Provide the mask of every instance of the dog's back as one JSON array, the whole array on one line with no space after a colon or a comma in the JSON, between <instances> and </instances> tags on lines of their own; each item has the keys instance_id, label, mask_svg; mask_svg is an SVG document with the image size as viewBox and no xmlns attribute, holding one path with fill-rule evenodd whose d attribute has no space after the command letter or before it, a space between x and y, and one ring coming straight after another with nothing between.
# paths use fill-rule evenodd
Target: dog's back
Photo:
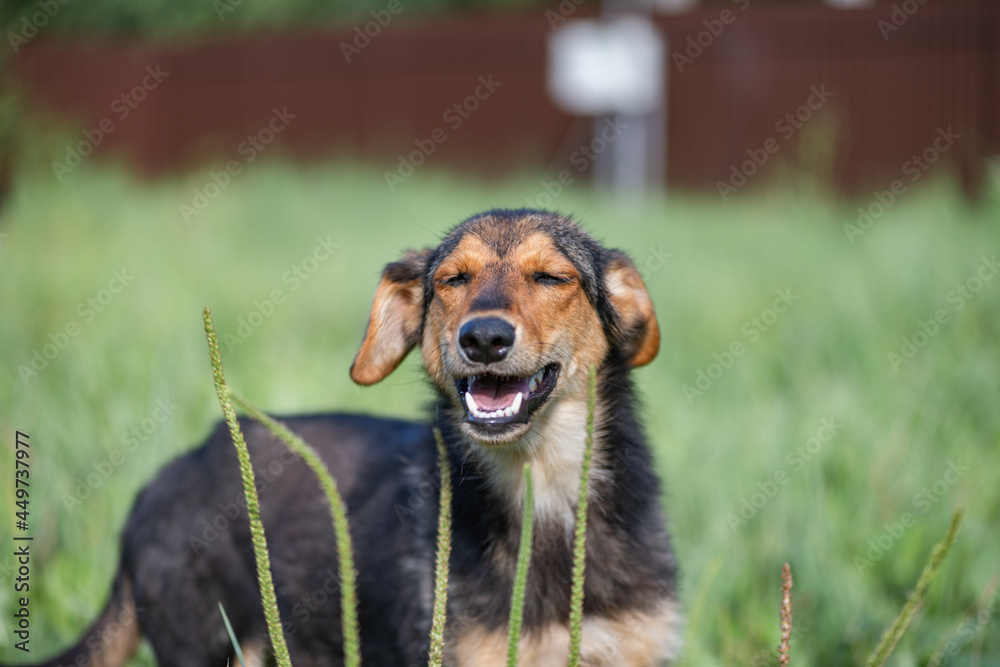
<instances>
[{"instance_id":1,"label":"dog's back","mask_svg":"<svg viewBox=\"0 0 1000 667\"><path fill-rule=\"evenodd\" d=\"M107 609L87 634L69 650L45 665L89 664L98 666L123 664L138 644L139 627L152 645L161 667L207 667L226 664L233 652L218 606L221 602L241 644L251 655L266 646L266 638L243 490L234 448L224 424L220 424L205 444L167 465L137 498L123 534L122 561ZM433 438L428 425L356 415L313 415L281 419L285 424L316 449L335 478L349 510L361 595L359 610L365 665L402 665L404 653L418 651L430 628L430 606L420 604L433 571L433 549L437 516L436 457ZM330 513L316 479L304 462L254 422L241 423L256 473L262 513L284 630L295 667L342 664L340 605L336 545ZM399 628L411 628L411 646L397 640Z\"/></svg>"}]
</instances>

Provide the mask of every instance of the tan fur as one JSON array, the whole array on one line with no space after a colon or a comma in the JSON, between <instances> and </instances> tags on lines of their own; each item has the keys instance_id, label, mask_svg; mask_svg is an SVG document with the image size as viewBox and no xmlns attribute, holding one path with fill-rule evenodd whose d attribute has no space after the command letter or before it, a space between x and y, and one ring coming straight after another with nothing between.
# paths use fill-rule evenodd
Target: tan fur
<instances>
[{"instance_id":1,"label":"tan fur","mask_svg":"<svg viewBox=\"0 0 1000 667\"><path fill-rule=\"evenodd\" d=\"M426 321L422 348L427 373L460 405L452 378L469 373L453 341L455 333L470 316L470 307L484 290L508 295L509 308L497 312L515 325L517 345L498 373L526 376L539 368L539 359L558 361L561 367L559 382L550 400L550 408L539 416L513 447L484 447L481 453L503 493L519 507L523 498L522 468L525 461L532 461L535 474L536 511L539 521L554 521L571 531L573 523L585 437L587 370L591 364L599 365L608 349L599 319L578 282L579 276L573 264L560 253L545 234L530 234L504 259L493 254L488 245L474 235L467 235L450 256L443 261L434 277L437 287ZM538 285L533 279L536 271L573 278L572 282L555 286ZM464 272L473 277L469 284L458 288L450 288L444 284L448 277ZM490 312L476 311L473 316L484 316Z\"/></svg>"},{"instance_id":2,"label":"tan fur","mask_svg":"<svg viewBox=\"0 0 1000 667\"><path fill-rule=\"evenodd\" d=\"M453 336L471 315L470 307L484 291L506 294L510 308L497 312L516 325L516 344L511 355L496 372L514 375L527 375L538 369L539 360L558 361L563 367L560 385L565 383L569 374L581 373L585 376L588 364L600 364L607 349L599 321L579 283L579 276L573 264L561 254L544 234L536 233L527 237L505 258L497 257L482 240L473 235L466 235L452 254L444 260L433 278L436 284L435 295L429 306L422 345L425 366L431 378L450 395L457 399L452 379L469 373L455 346ZM555 286L537 285L532 278L537 271L573 278L571 282ZM472 276L470 284L459 287L445 285L447 278L462 273ZM488 316L492 311L477 311L476 316Z\"/></svg>"},{"instance_id":3,"label":"tan fur","mask_svg":"<svg viewBox=\"0 0 1000 667\"><path fill-rule=\"evenodd\" d=\"M676 659L680 652L680 637L682 622L682 615L675 601L660 601L651 603L649 611L630 611L616 618L596 617L585 617L582 629L582 664L586 666L633 667L660 665L665 661Z\"/></svg>"},{"instance_id":4,"label":"tan fur","mask_svg":"<svg viewBox=\"0 0 1000 667\"><path fill-rule=\"evenodd\" d=\"M452 650L446 649L446 657L444 664L448 667L504 667L507 663L507 631L490 631L477 626L458 638ZM565 626L553 626L535 635L522 637L519 650L519 663L520 667L537 666L553 666L565 664L569 646L569 632Z\"/></svg>"},{"instance_id":5,"label":"tan fur","mask_svg":"<svg viewBox=\"0 0 1000 667\"><path fill-rule=\"evenodd\" d=\"M613 261L606 274L605 281L608 289L610 300L628 327L640 330L640 336L634 347L631 363L635 368L650 363L658 353L660 338L660 333L652 302L642 278L630 260L622 254Z\"/></svg>"},{"instance_id":6,"label":"tan fur","mask_svg":"<svg viewBox=\"0 0 1000 667\"><path fill-rule=\"evenodd\" d=\"M383 275L376 292L365 337L351 369L351 378L359 384L370 385L379 382L396 368L416 342L421 318L422 281L418 280L398 283Z\"/></svg>"},{"instance_id":7,"label":"tan fur","mask_svg":"<svg viewBox=\"0 0 1000 667\"><path fill-rule=\"evenodd\" d=\"M89 655L91 667L118 667L127 663L137 650L141 639L141 633L137 617L132 584L127 579L123 585L123 598L120 606L112 605L105 612L104 616L97 624L98 631L94 637L96 649Z\"/></svg>"},{"instance_id":8,"label":"tan fur","mask_svg":"<svg viewBox=\"0 0 1000 667\"><path fill-rule=\"evenodd\" d=\"M581 634L581 666L586 667L654 667L676 657L680 650L679 637L681 622L681 615L674 601L661 601L652 604L650 611L630 611L615 617L585 617ZM458 636L453 645L446 647L445 665L449 667L501 667L506 665L507 649L507 629L491 631L474 625ZM519 651L519 667L552 667L565 664L568 655L570 639L568 625L553 625L540 632L522 636Z\"/></svg>"},{"instance_id":9,"label":"tan fur","mask_svg":"<svg viewBox=\"0 0 1000 667\"><path fill-rule=\"evenodd\" d=\"M266 640L262 638L258 638L242 643L240 647L244 658L246 667L265 667L266 663L266 657L270 651L269 646Z\"/></svg>"}]
</instances>

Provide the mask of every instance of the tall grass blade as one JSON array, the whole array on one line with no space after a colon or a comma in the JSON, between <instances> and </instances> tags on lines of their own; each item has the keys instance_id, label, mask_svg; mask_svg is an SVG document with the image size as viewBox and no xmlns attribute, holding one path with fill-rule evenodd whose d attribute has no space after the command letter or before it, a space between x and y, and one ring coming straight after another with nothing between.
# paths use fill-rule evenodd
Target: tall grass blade
<instances>
[{"instance_id":1,"label":"tall grass blade","mask_svg":"<svg viewBox=\"0 0 1000 667\"><path fill-rule=\"evenodd\" d=\"M930 585L936 577L940 568L954 543L962 520L962 510L957 510L953 515L947 534L933 549L929 561L922 572L913 591L910 595L900 613L885 633L880 643L866 664L870 667L882 667L908 628L916 611Z\"/></svg>"},{"instance_id":2,"label":"tall grass blade","mask_svg":"<svg viewBox=\"0 0 1000 667\"><path fill-rule=\"evenodd\" d=\"M281 625L265 536L260 516L260 507L255 485L254 474L248 450L236 417L225 380L217 336L213 324L210 309L206 307L203 313L204 326L209 348L216 392L237 453L246 500L253 548L255 556L259 587L268 631L276 663L280 667L292 667Z\"/></svg>"},{"instance_id":3,"label":"tall grass blade","mask_svg":"<svg viewBox=\"0 0 1000 667\"><path fill-rule=\"evenodd\" d=\"M533 534L534 495L532 474L530 464L525 463L524 467L525 493L520 541L511 604L508 634L508 667L517 667L521 631L523 620L523 611L526 592L526 583L530 562Z\"/></svg>"},{"instance_id":4,"label":"tall grass blade","mask_svg":"<svg viewBox=\"0 0 1000 667\"><path fill-rule=\"evenodd\" d=\"M594 416L596 401L597 370L592 364L589 369L588 384L588 399L585 448L580 481L575 533L570 612L570 647L568 661L569 667L579 667L582 631L586 544L587 517L589 490L589 475L591 466L594 434Z\"/></svg>"},{"instance_id":5,"label":"tall grass blade","mask_svg":"<svg viewBox=\"0 0 1000 667\"><path fill-rule=\"evenodd\" d=\"M781 626L781 638L779 646L779 655L778 662L781 667L788 667L790 656L790 646L792 635L792 603L791 592L793 581L789 563L785 562L782 569L782 598L780 610Z\"/></svg>"},{"instance_id":6,"label":"tall grass blade","mask_svg":"<svg viewBox=\"0 0 1000 667\"><path fill-rule=\"evenodd\" d=\"M345 667L358 667L360 663L360 641L357 612L356 573L350 529L346 506L337 488L336 483L326 466L315 450L280 422L258 409L235 391L229 390L231 398L240 408L303 459L318 478L330 510L336 535L338 559L338 573L340 581L342 629L344 644Z\"/></svg>"},{"instance_id":7,"label":"tall grass blade","mask_svg":"<svg viewBox=\"0 0 1000 667\"><path fill-rule=\"evenodd\" d=\"M451 550L451 527L452 497L450 467L447 450L440 429L435 428L434 433L438 454L438 465L441 481L437 547L435 573L435 592L428 667L441 667L443 658L444 634L446 624L449 568L449 562Z\"/></svg>"},{"instance_id":8,"label":"tall grass blade","mask_svg":"<svg viewBox=\"0 0 1000 667\"><path fill-rule=\"evenodd\" d=\"M247 667L242 652L242 650L236 637L227 614L221 602L221 600L218 605L223 618L225 627L231 643L234 649L235 656L238 660L241 667Z\"/></svg>"}]
</instances>

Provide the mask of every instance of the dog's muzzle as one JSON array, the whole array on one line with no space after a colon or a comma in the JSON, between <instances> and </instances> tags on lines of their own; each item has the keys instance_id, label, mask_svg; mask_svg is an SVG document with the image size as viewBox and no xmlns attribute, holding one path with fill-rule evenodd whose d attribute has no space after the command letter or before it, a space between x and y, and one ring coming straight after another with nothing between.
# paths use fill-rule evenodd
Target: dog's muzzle
<instances>
[{"instance_id":1,"label":"dog's muzzle","mask_svg":"<svg viewBox=\"0 0 1000 667\"><path fill-rule=\"evenodd\" d=\"M533 414L547 399L556 385L559 371L559 364L551 364L530 375L522 377L501 376L488 373L474 375L456 380L456 386L466 408L467 422L474 424L503 424L526 423L530 420Z\"/></svg>"}]
</instances>

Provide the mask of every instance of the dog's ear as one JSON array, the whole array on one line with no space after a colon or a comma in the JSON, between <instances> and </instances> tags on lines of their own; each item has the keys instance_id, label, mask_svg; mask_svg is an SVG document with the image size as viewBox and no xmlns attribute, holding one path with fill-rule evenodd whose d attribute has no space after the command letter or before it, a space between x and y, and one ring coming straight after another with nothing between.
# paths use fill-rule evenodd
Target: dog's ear
<instances>
[{"instance_id":1,"label":"dog's ear","mask_svg":"<svg viewBox=\"0 0 1000 667\"><path fill-rule=\"evenodd\" d=\"M622 338L621 347L633 366L638 367L649 363L654 359L659 349L660 333L652 302L645 285L637 269L626 255L618 251L611 251L610 259L605 268L605 286L610 300L618 316Z\"/></svg>"},{"instance_id":2,"label":"dog's ear","mask_svg":"<svg viewBox=\"0 0 1000 667\"><path fill-rule=\"evenodd\" d=\"M386 266L375 294L365 335L350 371L351 378L357 383L363 385L372 385L382 380L394 370L419 340L423 310L424 277L430 248L423 251L408 251L402 259Z\"/></svg>"}]
</instances>

